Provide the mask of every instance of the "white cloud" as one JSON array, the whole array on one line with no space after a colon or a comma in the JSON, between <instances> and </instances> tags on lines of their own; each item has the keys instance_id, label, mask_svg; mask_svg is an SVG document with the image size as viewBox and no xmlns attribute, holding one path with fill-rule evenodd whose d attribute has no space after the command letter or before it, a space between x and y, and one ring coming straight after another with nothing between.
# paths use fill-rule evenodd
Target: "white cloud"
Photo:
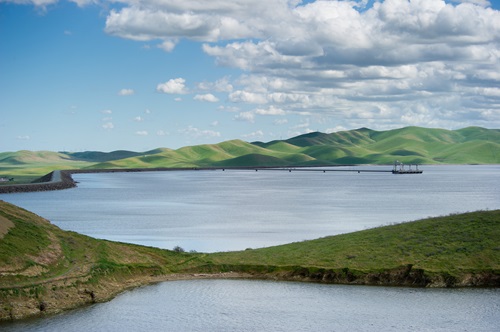
<instances>
[{"instance_id":1,"label":"white cloud","mask_svg":"<svg viewBox=\"0 0 500 332\"><path fill-rule=\"evenodd\" d=\"M112 114L112 110L106 109L107 110L102 110L101 113L104 114Z\"/></svg>"},{"instance_id":2,"label":"white cloud","mask_svg":"<svg viewBox=\"0 0 500 332\"><path fill-rule=\"evenodd\" d=\"M122 96L126 96L133 95L135 93L133 89L121 89L118 93L118 95Z\"/></svg>"},{"instance_id":3,"label":"white cloud","mask_svg":"<svg viewBox=\"0 0 500 332\"><path fill-rule=\"evenodd\" d=\"M248 111L250 112L241 112L238 114L234 116L234 119L238 121L242 121L252 123L254 123L255 119L255 115L254 112Z\"/></svg>"},{"instance_id":4,"label":"white cloud","mask_svg":"<svg viewBox=\"0 0 500 332\"><path fill-rule=\"evenodd\" d=\"M263 138L265 135L263 131L261 130L257 130L257 131L247 134L242 135L241 137L245 139L250 139Z\"/></svg>"},{"instance_id":5,"label":"white cloud","mask_svg":"<svg viewBox=\"0 0 500 332\"><path fill-rule=\"evenodd\" d=\"M171 40L166 40L157 46L159 47L159 48L164 50L165 52L169 53L173 51L177 43Z\"/></svg>"},{"instance_id":6,"label":"white cloud","mask_svg":"<svg viewBox=\"0 0 500 332\"><path fill-rule=\"evenodd\" d=\"M93 4L97 4L98 2L98 0L69 0L72 2L76 3L79 7L83 7L87 5Z\"/></svg>"},{"instance_id":7,"label":"white cloud","mask_svg":"<svg viewBox=\"0 0 500 332\"><path fill-rule=\"evenodd\" d=\"M193 99L198 101L213 102L211 103L217 102L220 100L212 94L208 93L209 94L205 94L199 95L201 94L196 95Z\"/></svg>"},{"instance_id":8,"label":"white cloud","mask_svg":"<svg viewBox=\"0 0 500 332\"><path fill-rule=\"evenodd\" d=\"M479 5L485 7L487 7L491 5L490 1L486 0L452 0L453 2L458 3L470 3Z\"/></svg>"},{"instance_id":9,"label":"white cloud","mask_svg":"<svg viewBox=\"0 0 500 332\"><path fill-rule=\"evenodd\" d=\"M497 88L500 84L500 12L486 0L405 0L355 1L239 0L189 1L125 0L107 14L105 32L123 38L149 42L169 52L176 52L175 46L184 39L202 44L202 51L213 58L217 65L236 69L243 73L238 77L225 76L216 81L198 83L196 100L205 100L214 94L227 94L227 101L239 103L238 108L223 105L218 109L236 112L235 120L254 122L256 115L290 115L329 118L337 127L348 128L370 125L376 129L427 122L446 128L486 124L490 127L499 127L500 123L496 115L500 103ZM157 91L169 94L190 94L183 77L157 84ZM39 0L35 2L16 0L17 3L34 3L42 7L56 0ZM240 112L249 108L244 104L259 105L253 112ZM94 0L74 0L80 5Z\"/></svg>"},{"instance_id":10,"label":"white cloud","mask_svg":"<svg viewBox=\"0 0 500 332\"><path fill-rule=\"evenodd\" d=\"M148 136L148 131L144 130L140 130L142 131L136 131L136 135L141 136Z\"/></svg>"},{"instance_id":11,"label":"white cloud","mask_svg":"<svg viewBox=\"0 0 500 332\"><path fill-rule=\"evenodd\" d=\"M267 103L267 100L265 96L261 94L250 92L238 90L233 92L229 94L229 100L232 102L241 102L253 104L263 104Z\"/></svg>"},{"instance_id":12,"label":"white cloud","mask_svg":"<svg viewBox=\"0 0 500 332\"><path fill-rule=\"evenodd\" d=\"M277 119L273 121L273 124L278 125L284 125L288 123L288 119Z\"/></svg>"},{"instance_id":13,"label":"white cloud","mask_svg":"<svg viewBox=\"0 0 500 332\"><path fill-rule=\"evenodd\" d=\"M139 122L145 121L144 120L144 118L140 116L136 116L134 119L134 121Z\"/></svg>"},{"instance_id":14,"label":"white cloud","mask_svg":"<svg viewBox=\"0 0 500 332\"><path fill-rule=\"evenodd\" d=\"M259 108L255 110L255 113L259 115L285 115L286 113L285 111L272 105L267 108L268 109L263 109Z\"/></svg>"},{"instance_id":15,"label":"white cloud","mask_svg":"<svg viewBox=\"0 0 500 332\"><path fill-rule=\"evenodd\" d=\"M21 140L29 140L32 138L28 135L21 135L16 137L18 138L16 139Z\"/></svg>"},{"instance_id":16,"label":"white cloud","mask_svg":"<svg viewBox=\"0 0 500 332\"><path fill-rule=\"evenodd\" d=\"M325 133L333 133L342 131L346 131L348 129L342 126L337 126L333 128L327 128L325 131Z\"/></svg>"},{"instance_id":17,"label":"white cloud","mask_svg":"<svg viewBox=\"0 0 500 332\"><path fill-rule=\"evenodd\" d=\"M176 79L171 79L167 82L158 84L156 90L163 93L170 94L184 94L188 93L187 89L185 85L185 79L181 78L174 78Z\"/></svg>"},{"instance_id":18,"label":"white cloud","mask_svg":"<svg viewBox=\"0 0 500 332\"><path fill-rule=\"evenodd\" d=\"M43 10L45 10L47 6L57 3L60 0L3 0L5 1L0 1L0 2L4 2L18 4L24 4L22 5L29 4L40 8Z\"/></svg>"},{"instance_id":19,"label":"white cloud","mask_svg":"<svg viewBox=\"0 0 500 332\"><path fill-rule=\"evenodd\" d=\"M233 112L231 113L239 112L241 108L233 106L219 105L217 109L221 111L228 112Z\"/></svg>"},{"instance_id":20,"label":"white cloud","mask_svg":"<svg viewBox=\"0 0 500 332\"><path fill-rule=\"evenodd\" d=\"M165 136L169 134L163 130L158 130L156 133L157 136Z\"/></svg>"},{"instance_id":21,"label":"white cloud","mask_svg":"<svg viewBox=\"0 0 500 332\"><path fill-rule=\"evenodd\" d=\"M198 84L198 89L203 90L214 90L218 92L229 92L233 91L233 86L230 82L230 81L229 77L225 77L223 78L218 80L214 82L202 82Z\"/></svg>"},{"instance_id":22,"label":"white cloud","mask_svg":"<svg viewBox=\"0 0 500 332\"><path fill-rule=\"evenodd\" d=\"M193 138L212 138L219 137L221 136L220 132L211 130L202 130L193 126L188 126L187 128L179 130L180 133L187 135Z\"/></svg>"},{"instance_id":23,"label":"white cloud","mask_svg":"<svg viewBox=\"0 0 500 332\"><path fill-rule=\"evenodd\" d=\"M102 123L102 128L106 130L110 130L114 129L114 124L111 122L107 122L103 124Z\"/></svg>"}]
</instances>

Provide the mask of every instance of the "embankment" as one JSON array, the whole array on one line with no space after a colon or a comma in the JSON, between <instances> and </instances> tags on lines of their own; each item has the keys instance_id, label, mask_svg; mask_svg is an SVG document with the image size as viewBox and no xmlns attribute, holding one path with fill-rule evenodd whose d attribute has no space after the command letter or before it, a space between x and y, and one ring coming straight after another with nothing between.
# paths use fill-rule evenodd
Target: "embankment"
<instances>
[{"instance_id":1,"label":"embankment","mask_svg":"<svg viewBox=\"0 0 500 332\"><path fill-rule=\"evenodd\" d=\"M11 185L0 185L0 194L7 193L31 192L44 191L59 190L71 188L75 187L76 185L75 181L72 179L71 175L72 171L62 170L55 170L38 179L31 183Z\"/></svg>"}]
</instances>

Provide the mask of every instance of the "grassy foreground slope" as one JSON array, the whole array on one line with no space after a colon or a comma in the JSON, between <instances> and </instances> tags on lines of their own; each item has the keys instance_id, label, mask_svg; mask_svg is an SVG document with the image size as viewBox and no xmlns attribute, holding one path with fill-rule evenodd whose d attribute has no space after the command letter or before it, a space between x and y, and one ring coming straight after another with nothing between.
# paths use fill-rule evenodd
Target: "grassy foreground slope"
<instances>
[{"instance_id":1,"label":"grassy foreground slope","mask_svg":"<svg viewBox=\"0 0 500 332\"><path fill-rule=\"evenodd\" d=\"M158 281L198 278L228 278L235 277L309 281L332 283L437 287L470 286L500 286L500 210L475 212L425 220L268 248L214 254L176 252L154 248L95 239L72 232L62 230L40 217L13 205L0 201L0 320L18 319L34 315L52 313L86 304L108 300L125 289Z\"/></svg>"},{"instance_id":2,"label":"grassy foreground slope","mask_svg":"<svg viewBox=\"0 0 500 332\"><path fill-rule=\"evenodd\" d=\"M500 273L500 210L494 211L483 211L425 219L415 222L404 223L307 241L254 250L213 254L212 258L215 264L256 265L283 267L293 264L302 268L343 270L347 269L362 274L408 267L423 270L429 276L446 273L452 276L462 276L467 273L479 273L487 271Z\"/></svg>"},{"instance_id":3,"label":"grassy foreground slope","mask_svg":"<svg viewBox=\"0 0 500 332\"><path fill-rule=\"evenodd\" d=\"M94 239L74 232L63 231L46 220L32 213L0 200L0 320L21 318L45 312L51 313L89 303L107 300L127 288L166 279L176 273L199 265L197 256L159 249Z\"/></svg>"}]
</instances>

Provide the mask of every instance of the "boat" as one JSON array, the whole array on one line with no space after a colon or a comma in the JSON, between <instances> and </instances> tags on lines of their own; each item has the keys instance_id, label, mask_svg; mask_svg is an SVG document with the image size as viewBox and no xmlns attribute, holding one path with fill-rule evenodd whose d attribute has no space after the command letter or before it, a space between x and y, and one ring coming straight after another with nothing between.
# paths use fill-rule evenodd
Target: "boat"
<instances>
[{"instance_id":1,"label":"boat","mask_svg":"<svg viewBox=\"0 0 500 332\"><path fill-rule=\"evenodd\" d=\"M418 168L418 164L413 165L409 164L407 169L405 164L396 160L394 163L393 169L392 170L392 174L420 174L424 172Z\"/></svg>"}]
</instances>

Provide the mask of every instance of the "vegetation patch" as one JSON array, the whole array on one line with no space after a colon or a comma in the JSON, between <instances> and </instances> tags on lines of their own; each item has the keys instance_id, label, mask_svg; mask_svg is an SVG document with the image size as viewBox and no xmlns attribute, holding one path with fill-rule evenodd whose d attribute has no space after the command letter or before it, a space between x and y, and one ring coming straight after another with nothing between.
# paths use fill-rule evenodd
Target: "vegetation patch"
<instances>
[{"instance_id":1,"label":"vegetation patch","mask_svg":"<svg viewBox=\"0 0 500 332\"><path fill-rule=\"evenodd\" d=\"M125 289L159 281L195 278L222 278L237 277L331 283L436 287L449 287L500 286L500 210L472 212L428 219L313 240L266 248L222 253L190 253L180 249L168 250L96 239L73 232L64 231L36 215L0 200L0 216L2 222L9 221L15 226L9 228L0 243L0 320L18 319L35 315L44 315L90 303L108 300Z\"/></svg>"}]
</instances>

